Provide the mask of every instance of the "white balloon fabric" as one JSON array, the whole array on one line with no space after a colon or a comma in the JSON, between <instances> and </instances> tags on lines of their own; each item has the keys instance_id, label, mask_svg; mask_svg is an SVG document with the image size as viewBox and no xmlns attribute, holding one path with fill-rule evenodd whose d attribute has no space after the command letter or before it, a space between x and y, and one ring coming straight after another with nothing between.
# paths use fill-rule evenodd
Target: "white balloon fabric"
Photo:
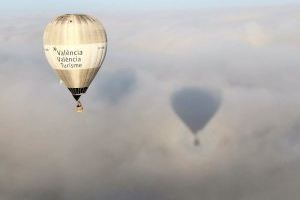
<instances>
[{"instance_id":1,"label":"white balloon fabric","mask_svg":"<svg viewBox=\"0 0 300 200\"><path fill-rule=\"evenodd\" d=\"M66 14L56 18L47 25L44 34L44 50L48 61L51 66L65 85L70 91L77 102L81 95L85 93L99 70L105 58L107 47L107 38L105 30L102 24L96 18L83 14Z\"/></svg>"}]
</instances>

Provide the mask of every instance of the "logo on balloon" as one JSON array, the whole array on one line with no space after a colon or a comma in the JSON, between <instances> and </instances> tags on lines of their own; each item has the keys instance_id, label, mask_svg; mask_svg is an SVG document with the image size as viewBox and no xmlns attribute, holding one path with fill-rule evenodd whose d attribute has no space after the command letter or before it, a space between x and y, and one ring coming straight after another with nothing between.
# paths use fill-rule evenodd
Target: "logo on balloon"
<instances>
[{"instance_id":1,"label":"logo on balloon","mask_svg":"<svg viewBox=\"0 0 300 200\"><path fill-rule=\"evenodd\" d=\"M59 63L61 64L62 68L81 68L82 66L82 58L83 52L82 50L78 50L62 49L57 49L57 47L53 47L53 49L57 54L56 58Z\"/></svg>"}]
</instances>

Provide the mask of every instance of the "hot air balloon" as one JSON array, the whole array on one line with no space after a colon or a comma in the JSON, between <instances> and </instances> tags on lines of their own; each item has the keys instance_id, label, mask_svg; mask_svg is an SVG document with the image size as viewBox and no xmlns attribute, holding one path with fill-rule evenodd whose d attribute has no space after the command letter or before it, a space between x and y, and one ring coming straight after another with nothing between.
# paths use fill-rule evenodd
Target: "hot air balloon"
<instances>
[{"instance_id":1,"label":"hot air balloon","mask_svg":"<svg viewBox=\"0 0 300 200\"><path fill-rule=\"evenodd\" d=\"M48 24L44 32L44 48L45 54L49 63L60 79L69 90L77 102L76 108L77 112L82 112L83 108L79 99L87 90L100 68L105 58L107 46L107 38L105 30L103 26L96 18L82 14L66 14L56 18Z\"/></svg>"},{"instance_id":2,"label":"hot air balloon","mask_svg":"<svg viewBox=\"0 0 300 200\"><path fill-rule=\"evenodd\" d=\"M186 87L174 93L171 98L172 106L175 112L179 117L186 125L194 135L194 143L196 146L199 145L199 141L197 137L197 133L204 128L214 115L218 109L220 104L220 99L219 95L217 95L207 90L200 89L195 87Z\"/></svg>"}]
</instances>

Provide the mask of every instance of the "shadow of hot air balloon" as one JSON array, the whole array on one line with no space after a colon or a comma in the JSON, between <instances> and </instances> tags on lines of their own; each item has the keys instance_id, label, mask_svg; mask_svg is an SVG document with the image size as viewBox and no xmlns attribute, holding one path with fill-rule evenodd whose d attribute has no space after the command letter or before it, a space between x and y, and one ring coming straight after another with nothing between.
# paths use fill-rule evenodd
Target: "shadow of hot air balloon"
<instances>
[{"instance_id":1,"label":"shadow of hot air balloon","mask_svg":"<svg viewBox=\"0 0 300 200\"><path fill-rule=\"evenodd\" d=\"M214 115L217 111L220 105L221 99L219 93L214 92L209 90L195 87L185 87L173 93L171 97L172 106L175 112L191 131L194 135L195 139L194 138L194 143L196 146L199 145L199 141L197 137L197 133L204 128Z\"/></svg>"}]
</instances>

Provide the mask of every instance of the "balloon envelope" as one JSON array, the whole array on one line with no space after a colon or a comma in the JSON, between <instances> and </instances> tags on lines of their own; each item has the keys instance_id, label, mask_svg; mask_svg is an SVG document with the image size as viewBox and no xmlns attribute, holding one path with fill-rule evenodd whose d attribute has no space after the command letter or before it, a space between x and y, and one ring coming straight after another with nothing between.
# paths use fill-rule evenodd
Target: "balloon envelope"
<instances>
[{"instance_id":1,"label":"balloon envelope","mask_svg":"<svg viewBox=\"0 0 300 200\"><path fill-rule=\"evenodd\" d=\"M93 17L81 14L67 14L58 17L48 24L44 33L44 49L48 62L73 95L76 100L78 100L81 94L85 93L100 68L106 54L107 40L106 34L104 28L100 22Z\"/></svg>"},{"instance_id":2,"label":"balloon envelope","mask_svg":"<svg viewBox=\"0 0 300 200\"><path fill-rule=\"evenodd\" d=\"M203 129L210 120L214 115L219 108L220 100L219 96L212 93L207 90L191 87L187 87L175 92L172 96L171 100L172 102L172 106L175 112L193 133L196 134L199 130Z\"/></svg>"}]
</instances>

